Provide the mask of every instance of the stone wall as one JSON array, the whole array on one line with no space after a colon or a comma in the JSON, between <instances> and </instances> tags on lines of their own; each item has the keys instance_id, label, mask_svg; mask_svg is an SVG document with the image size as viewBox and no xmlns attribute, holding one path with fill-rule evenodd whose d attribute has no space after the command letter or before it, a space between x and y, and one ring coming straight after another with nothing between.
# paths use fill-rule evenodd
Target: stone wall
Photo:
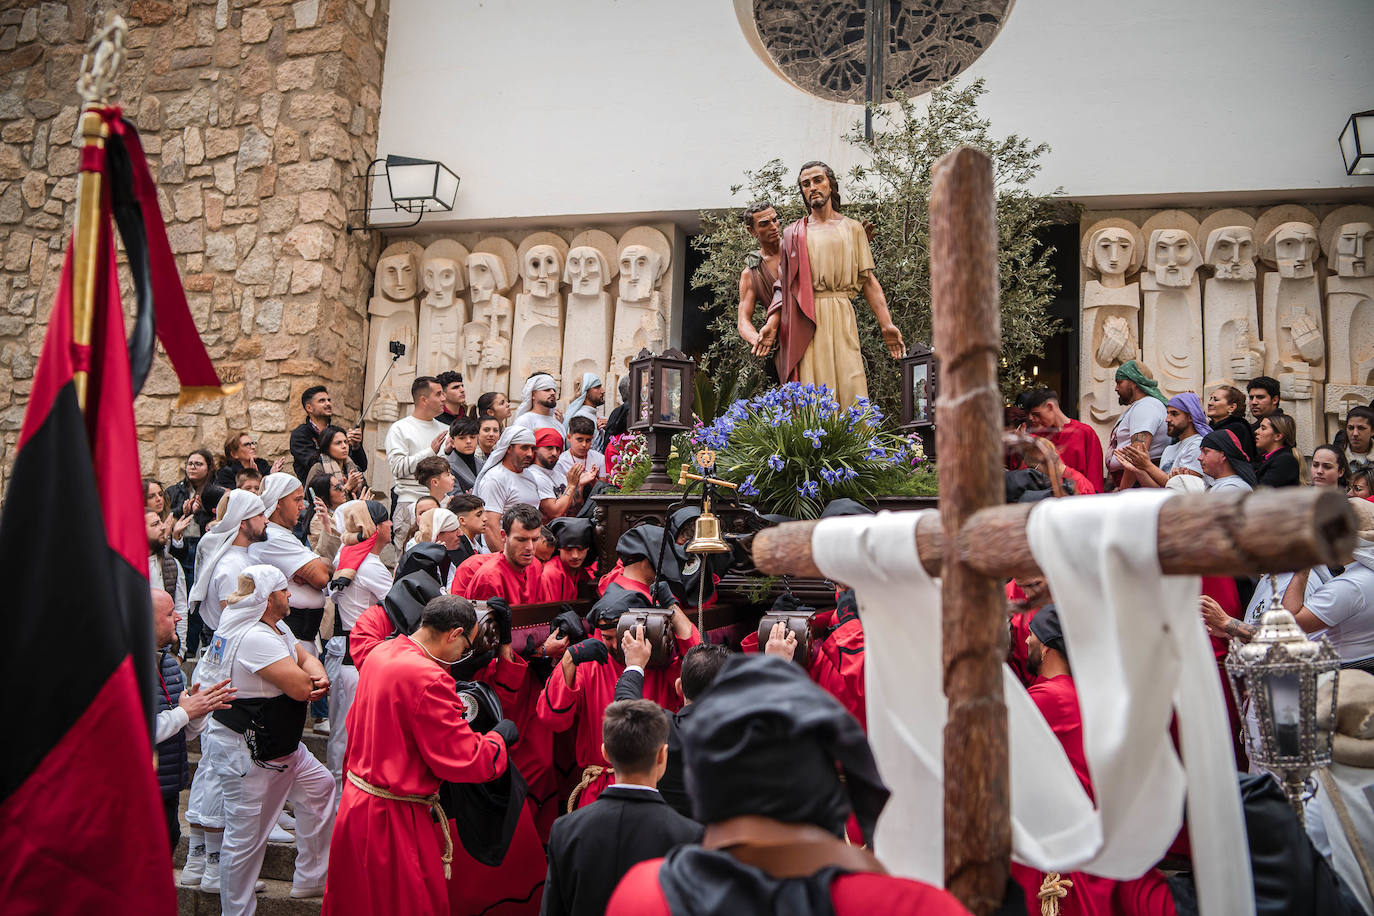
<instances>
[{"instance_id":1,"label":"stone wall","mask_svg":"<svg viewBox=\"0 0 1374 916\"><path fill-rule=\"evenodd\" d=\"M141 131L191 309L222 379L243 382L243 390L231 397L174 411L178 382L160 351L136 408L143 472L174 483L187 451L202 444L220 455L228 430L251 430L264 457L285 454L289 428L300 420L299 395L309 384L329 383L339 416L352 419L361 409L368 291L377 250L374 234L346 233L346 210L361 207L362 173L374 155L390 0L71 0L0 11L0 297L7 306L0 320L0 484L9 469L71 226L79 155L72 142L80 105L74 88L85 43L109 10L123 14L131 28L116 101Z\"/></svg>"}]
</instances>

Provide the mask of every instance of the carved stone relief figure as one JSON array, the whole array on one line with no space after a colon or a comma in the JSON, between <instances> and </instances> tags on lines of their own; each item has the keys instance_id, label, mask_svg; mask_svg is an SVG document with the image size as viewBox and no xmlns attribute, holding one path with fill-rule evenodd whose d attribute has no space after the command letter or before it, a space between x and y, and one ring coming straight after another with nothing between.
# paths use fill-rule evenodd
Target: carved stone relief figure
<instances>
[{"instance_id":1,"label":"carved stone relief figure","mask_svg":"<svg viewBox=\"0 0 1374 916\"><path fill-rule=\"evenodd\" d=\"M1315 217L1302 207L1287 205L1270 209L1257 220L1256 237L1262 239L1261 258L1274 269L1264 276L1262 308L1266 374L1279 380L1283 400L1293 406L1284 408L1296 421L1300 446L1306 450L1315 445L1322 428L1320 416L1324 402L1321 382L1326 378L1325 350L1320 293L1316 264L1320 251Z\"/></svg>"},{"instance_id":2,"label":"carved stone relief figure","mask_svg":"<svg viewBox=\"0 0 1374 916\"><path fill-rule=\"evenodd\" d=\"M420 306L418 370L420 375L433 375L458 368L460 364L461 330L467 321L467 307L457 293L466 287L466 263L469 253L464 246L453 240L442 239L427 246L422 255L421 262L424 296Z\"/></svg>"},{"instance_id":3,"label":"carved stone relief figure","mask_svg":"<svg viewBox=\"0 0 1374 916\"><path fill-rule=\"evenodd\" d=\"M1201 291L1196 271L1202 260L1196 241L1197 222L1182 211L1164 211L1151 217L1141 229L1149 239L1146 255L1146 271L1140 276L1144 307L1142 314L1142 354L1164 393L1170 397L1188 391L1199 392L1203 382L1203 345Z\"/></svg>"},{"instance_id":4,"label":"carved stone relief figure","mask_svg":"<svg viewBox=\"0 0 1374 916\"><path fill-rule=\"evenodd\" d=\"M612 304L606 287L619 273L616 239L603 230L588 230L575 237L568 253L563 279L568 286L562 362L562 393L565 400L571 400L585 372L592 372L604 380L609 370L612 329Z\"/></svg>"},{"instance_id":5,"label":"carved stone relief figure","mask_svg":"<svg viewBox=\"0 0 1374 916\"><path fill-rule=\"evenodd\" d=\"M1126 219L1110 218L1091 225L1083 237L1081 253L1083 267L1098 278L1087 280L1083 290L1080 365L1080 420L1095 427L1100 436L1108 434L1122 411L1115 392L1115 371L1123 362L1140 357L1139 342L1140 284L1126 279L1138 272L1144 252L1139 228Z\"/></svg>"},{"instance_id":6,"label":"carved stone relief figure","mask_svg":"<svg viewBox=\"0 0 1374 916\"><path fill-rule=\"evenodd\" d=\"M527 378L533 373L547 373L557 378L561 371L563 315L560 285L568 247L565 241L554 233L538 232L522 240L517 255L524 290L516 296L509 380L509 397L517 399Z\"/></svg>"},{"instance_id":7,"label":"carved stone relief figure","mask_svg":"<svg viewBox=\"0 0 1374 916\"><path fill-rule=\"evenodd\" d=\"M611 353L611 364L604 378L609 407L614 399L611 393L618 391L619 380L627 374L629 362L645 347L654 352L662 352L667 342L668 331L667 314L662 301L661 282L670 265L672 250L666 235L651 227L637 227L628 231L619 242L619 294L616 302Z\"/></svg>"},{"instance_id":8,"label":"carved stone relief figure","mask_svg":"<svg viewBox=\"0 0 1374 916\"><path fill-rule=\"evenodd\" d=\"M1203 243L1203 261L1214 273L1204 284L1204 352L1205 380L1200 396L1221 385L1242 386L1251 378L1264 374L1264 345L1261 341L1255 280L1257 275L1255 263L1254 220L1239 210L1222 210L1209 215L1200 228L1198 237Z\"/></svg>"},{"instance_id":9,"label":"carved stone relief figure","mask_svg":"<svg viewBox=\"0 0 1374 916\"><path fill-rule=\"evenodd\" d=\"M417 243L406 241L390 245L380 255L375 273L374 292L367 307L370 318L366 389L368 394L377 391L364 431L364 444L369 456L370 485L376 489L388 491L393 481L385 456L384 441L391 424L409 409L411 384L417 376L418 317L416 299L419 291L421 248ZM406 352L393 362L392 341L403 344Z\"/></svg>"},{"instance_id":10,"label":"carved stone relief figure","mask_svg":"<svg viewBox=\"0 0 1374 916\"><path fill-rule=\"evenodd\" d=\"M1331 273L1327 278L1328 349L1330 360L1325 405L1327 431L1332 434L1342 423L1350 407L1369 404L1374 398L1374 207L1356 205L1337 208L1322 221L1319 236Z\"/></svg>"},{"instance_id":11,"label":"carved stone relief figure","mask_svg":"<svg viewBox=\"0 0 1374 916\"><path fill-rule=\"evenodd\" d=\"M508 388L513 316L512 300L502 294L509 290L516 276L517 251L508 240L493 237L480 241L467 260L468 283L472 302L471 320L463 326L463 370L473 402L482 393L493 391L505 392Z\"/></svg>"}]
</instances>

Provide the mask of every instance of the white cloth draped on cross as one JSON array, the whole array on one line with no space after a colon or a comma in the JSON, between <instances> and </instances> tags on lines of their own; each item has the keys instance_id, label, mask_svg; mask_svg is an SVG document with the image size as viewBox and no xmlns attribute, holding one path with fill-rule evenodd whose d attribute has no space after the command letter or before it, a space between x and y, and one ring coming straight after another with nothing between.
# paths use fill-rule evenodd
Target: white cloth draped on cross
<instances>
[{"instance_id":1,"label":"white cloth draped on cross","mask_svg":"<svg viewBox=\"0 0 1374 916\"><path fill-rule=\"evenodd\" d=\"M1180 829L1186 803L1202 913L1254 914L1249 859L1222 689L1198 611L1199 579L1161 574L1155 553L1157 512L1169 495L1163 491L1045 501L1030 514L1029 543L1055 597L1076 679L1093 688L1079 692L1085 751L1098 803L1093 806L1053 733L1013 673L1004 667L1003 690L1008 711L1013 847L1016 859L1043 871L1082 871L1123 880L1139 877L1160 860ZM855 587L864 624L870 741L894 795L878 824L874 850L893 872L933 883L943 883L943 831L937 821L943 809L943 733L947 713L942 698L940 586L922 568L914 542L919 512L826 519L813 531L812 554L825 575ZM1167 730L1176 715L1183 760L1176 755Z\"/></svg>"}]
</instances>

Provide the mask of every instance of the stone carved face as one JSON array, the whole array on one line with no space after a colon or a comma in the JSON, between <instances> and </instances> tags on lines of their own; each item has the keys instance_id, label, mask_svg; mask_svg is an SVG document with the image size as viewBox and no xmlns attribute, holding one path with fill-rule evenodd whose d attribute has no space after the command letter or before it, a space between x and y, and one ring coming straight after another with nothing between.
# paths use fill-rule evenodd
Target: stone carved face
<instances>
[{"instance_id":1,"label":"stone carved face","mask_svg":"<svg viewBox=\"0 0 1374 916\"><path fill-rule=\"evenodd\" d=\"M651 298L659 276L661 261L660 256L649 247L641 245L628 245L620 252L620 274L619 291L621 299L628 302L647 301Z\"/></svg>"},{"instance_id":2,"label":"stone carved face","mask_svg":"<svg viewBox=\"0 0 1374 916\"><path fill-rule=\"evenodd\" d=\"M417 268L415 255L410 254L398 254L379 259L377 275L380 279L380 290L386 298L396 301L412 300L417 294Z\"/></svg>"},{"instance_id":3,"label":"stone carved face","mask_svg":"<svg viewBox=\"0 0 1374 916\"><path fill-rule=\"evenodd\" d=\"M1336 239L1336 269L1339 276L1353 278L1374 276L1374 263L1371 259L1374 250L1374 226L1366 222L1346 223L1341 226Z\"/></svg>"},{"instance_id":4,"label":"stone carved face","mask_svg":"<svg viewBox=\"0 0 1374 916\"><path fill-rule=\"evenodd\" d=\"M1313 277L1315 272L1314 264L1318 250L1318 243L1314 228L1307 223L1291 222L1280 225L1274 232L1275 244L1275 258L1280 277L1288 279L1300 279Z\"/></svg>"},{"instance_id":5,"label":"stone carved face","mask_svg":"<svg viewBox=\"0 0 1374 916\"><path fill-rule=\"evenodd\" d=\"M1252 280L1256 274L1253 230L1244 226L1220 227L1210 233L1207 242L1206 263L1213 268L1217 279L1234 280Z\"/></svg>"},{"instance_id":6,"label":"stone carved face","mask_svg":"<svg viewBox=\"0 0 1374 916\"><path fill-rule=\"evenodd\" d=\"M526 293L536 297L547 298L557 295L561 272L561 260L558 250L550 245L534 245L528 251L520 268Z\"/></svg>"},{"instance_id":7,"label":"stone carved face","mask_svg":"<svg viewBox=\"0 0 1374 916\"><path fill-rule=\"evenodd\" d=\"M499 257L490 253L480 252L469 255L466 261L469 288L474 302L482 302L489 301L495 292L508 286L504 265Z\"/></svg>"},{"instance_id":8,"label":"stone carved face","mask_svg":"<svg viewBox=\"0 0 1374 916\"><path fill-rule=\"evenodd\" d=\"M1150 244L1150 266L1160 287L1185 288L1191 285L1200 260L1195 243L1186 231L1175 229L1163 229L1152 232Z\"/></svg>"},{"instance_id":9,"label":"stone carved face","mask_svg":"<svg viewBox=\"0 0 1374 916\"><path fill-rule=\"evenodd\" d=\"M456 298L456 290L459 284L459 266L456 261L446 258L431 258L423 262L423 274L426 293L425 300L426 304L442 308L454 305Z\"/></svg>"},{"instance_id":10,"label":"stone carved face","mask_svg":"<svg viewBox=\"0 0 1374 916\"><path fill-rule=\"evenodd\" d=\"M569 283L574 294L585 295L596 295L602 292L607 283L606 270L603 257L597 249L589 246L580 246L569 250L564 278Z\"/></svg>"},{"instance_id":11,"label":"stone carved face","mask_svg":"<svg viewBox=\"0 0 1374 916\"><path fill-rule=\"evenodd\" d=\"M1129 268L1134 254L1135 241L1132 233L1123 228L1109 227L1098 231L1094 236L1090 248L1093 260L1093 266L1105 281L1109 278L1122 279Z\"/></svg>"}]
</instances>

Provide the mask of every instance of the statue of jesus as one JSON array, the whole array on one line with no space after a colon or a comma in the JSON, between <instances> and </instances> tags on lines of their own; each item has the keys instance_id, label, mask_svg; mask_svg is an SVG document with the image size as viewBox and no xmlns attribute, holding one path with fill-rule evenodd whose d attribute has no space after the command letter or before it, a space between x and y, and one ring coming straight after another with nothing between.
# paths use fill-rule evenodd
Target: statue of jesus
<instances>
[{"instance_id":1,"label":"statue of jesus","mask_svg":"<svg viewBox=\"0 0 1374 916\"><path fill-rule=\"evenodd\" d=\"M752 351L759 356L768 355L779 341L776 359L780 380L827 386L842 407L868 394L852 298L861 291L873 312L890 354L895 360L905 353L901 332L892 321L884 293L874 271L874 263L865 229L859 222L839 214L840 192L834 173L826 163L815 161L804 164L797 179L801 193L812 213L788 226L783 233L780 263L768 315Z\"/></svg>"}]
</instances>

